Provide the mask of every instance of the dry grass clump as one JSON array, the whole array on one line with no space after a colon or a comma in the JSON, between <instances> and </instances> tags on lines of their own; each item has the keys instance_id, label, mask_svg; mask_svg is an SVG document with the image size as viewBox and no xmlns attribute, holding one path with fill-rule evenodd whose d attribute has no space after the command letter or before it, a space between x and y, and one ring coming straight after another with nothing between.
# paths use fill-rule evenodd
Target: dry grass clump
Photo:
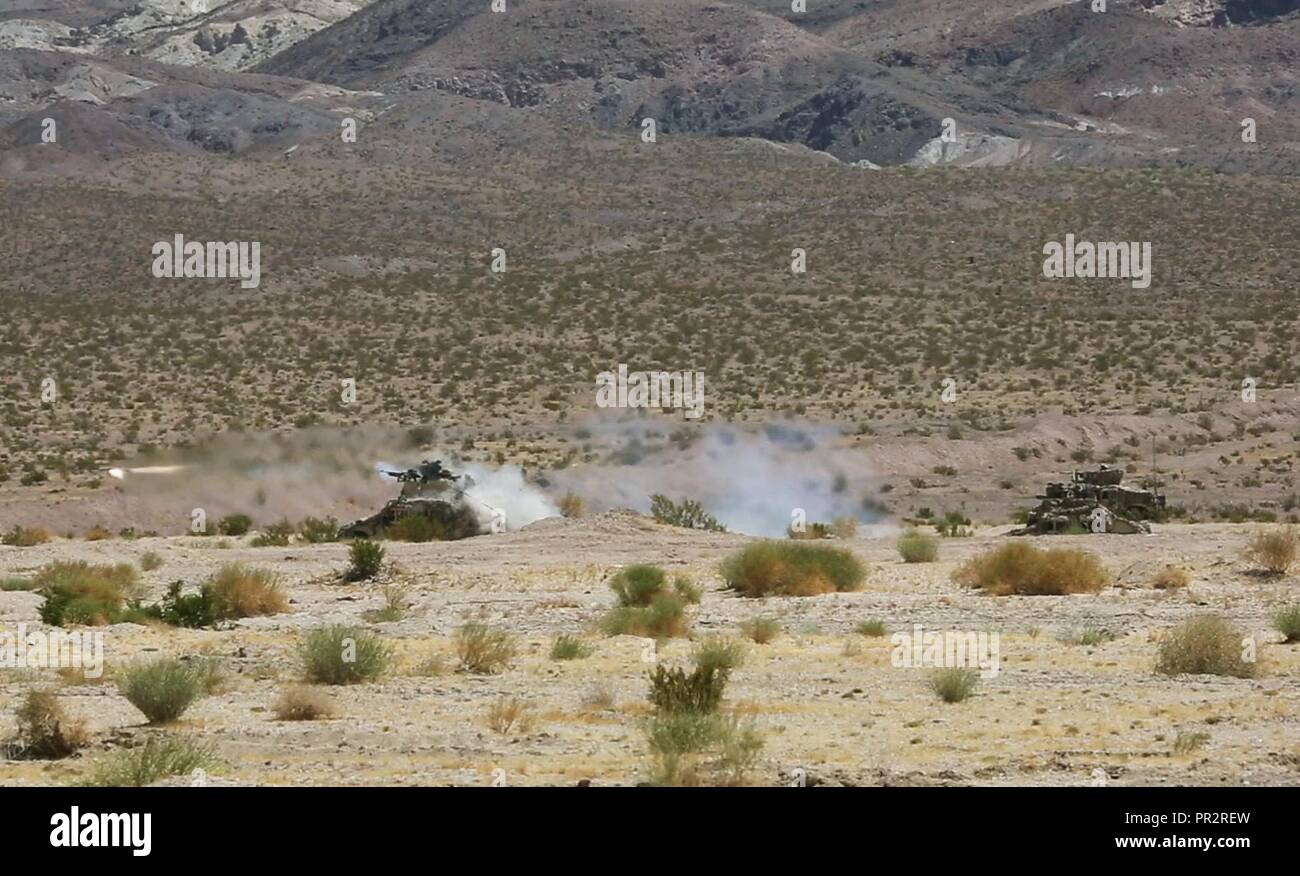
<instances>
[{"instance_id":1,"label":"dry grass clump","mask_svg":"<svg viewBox=\"0 0 1300 876\"><path fill-rule=\"evenodd\" d=\"M0 543L8 546L25 547L37 546L51 541L51 534L42 527L24 527L16 525L0 539Z\"/></svg>"},{"instance_id":2,"label":"dry grass clump","mask_svg":"<svg viewBox=\"0 0 1300 876\"><path fill-rule=\"evenodd\" d=\"M745 596L760 597L771 595L806 596L860 589L867 573L867 567L848 550L800 541L789 542L767 541L750 544L725 560L720 571L728 587Z\"/></svg>"},{"instance_id":3,"label":"dry grass clump","mask_svg":"<svg viewBox=\"0 0 1300 876\"><path fill-rule=\"evenodd\" d=\"M83 721L67 717L56 694L49 689L38 688L27 691L16 711L15 716L18 727L17 733L10 743L11 750L18 756L41 759L59 759L69 756L90 742Z\"/></svg>"},{"instance_id":4,"label":"dry grass clump","mask_svg":"<svg viewBox=\"0 0 1300 876\"><path fill-rule=\"evenodd\" d=\"M141 569L146 572L156 570L164 565L164 560L157 552L149 551L142 555L138 561Z\"/></svg>"},{"instance_id":5,"label":"dry grass clump","mask_svg":"<svg viewBox=\"0 0 1300 876\"><path fill-rule=\"evenodd\" d=\"M513 659L517 650L517 640L505 631L493 628L483 623L471 622L459 628L454 634L454 645L459 661L461 671L477 674L496 674L505 670Z\"/></svg>"},{"instance_id":6,"label":"dry grass clump","mask_svg":"<svg viewBox=\"0 0 1300 876\"><path fill-rule=\"evenodd\" d=\"M217 615L224 618L239 618L277 614L288 610L288 602L280 587L278 577L272 572L238 563L225 565L208 580Z\"/></svg>"},{"instance_id":7,"label":"dry grass clump","mask_svg":"<svg viewBox=\"0 0 1300 876\"><path fill-rule=\"evenodd\" d=\"M663 593L655 596L648 606L619 606L611 610L601 621L601 628L608 635L628 635L659 639L683 637L689 634L689 622L685 614L686 604L683 599L675 595Z\"/></svg>"},{"instance_id":8,"label":"dry grass clump","mask_svg":"<svg viewBox=\"0 0 1300 876\"><path fill-rule=\"evenodd\" d=\"M503 735L509 733L512 728L522 733L529 733L535 720L529 705L516 697L500 697L489 708L486 718L489 728L495 732Z\"/></svg>"},{"instance_id":9,"label":"dry grass clump","mask_svg":"<svg viewBox=\"0 0 1300 876\"><path fill-rule=\"evenodd\" d=\"M1186 588L1190 582L1190 574L1183 568L1172 566L1165 566L1152 577L1151 585L1154 589L1165 590Z\"/></svg>"},{"instance_id":10,"label":"dry grass clump","mask_svg":"<svg viewBox=\"0 0 1300 876\"><path fill-rule=\"evenodd\" d=\"M585 505L583 499L573 491L569 491L559 500L558 505L561 515L566 518L581 518L585 512Z\"/></svg>"},{"instance_id":11,"label":"dry grass clump","mask_svg":"<svg viewBox=\"0 0 1300 876\"><path fill-rule=\"evenodd\" d=\"M1242 633L1225 619L1215 614L1202 614L1189 619L1170 631L1160 643L1155 670L1159 673L1168 675L1189 674L1205 674L1245 678L1253 677L1257 671L1257 664L1247 656L1253 656L1253 649Z\"/></svg>"},{"instance_id":12,"label":"dry grass clump","mask_svg":"<svg viewBox=\"0 0 1300 876\"><path fill-rule=\"evenodd\" d=\"M1246 559L1270 575L1282 575L1287 573L1295 563L1300 549L1300 535L1295 528L1290 526L1256 533L1248 544L1245 553Z\"/></svg>"},{"instance_id":13,"label":"dry grass clump","mask_svg":"<svg viewBox=\"0 0 1300 876\"><path fill-rule=\"evenodd\" d=\"M335 703L323 690L307 685L293 685L283 690L271 708L278 721L309 721L333 715L335 711Z\"/></svg>"},{"instance_id":14,"label":"dry grass clump","mask_svg":"<svg viewBox=\"0 0 1300 876\"><path fill-rule=\"evenodd\" d=\"M1064 595L1078 593L1097 593L1109 581L1109 575L1094 554L1079 549L1057 548L1042 550L1022 541L1014 541L966 561L953 573L953 580L960 585L977 588L991 595Z\"/></svg>"},{"instance_id":15,"label":"dry grass clump","mask_svg":"<svg viewBox=\"0 0 1300 876\"><path fill-rule=\"evenodd\" d=\"M96 525L88 529L84 535L84 540L89 541L97 541L112 539L112 533L101 525Z\"/></svg>"},{"instance_id":16,"label":"dry grass clump","mask_svg":"<svg viewBox=\"0 0 1300 876\"><path fill-rule=\"evenodd\" d=\"M756 617L745 621L741 625L741 632L748 638L756 644L763 645L775 640L780 634L782 629L780 622L776 618Z\"/></svg>"},{"instance_id":17,"label":"dry grass clump","mask_svg":"<svg viewBox=\"0 0 1300 876\"><path fill-rule=\"evenodd\" d=\"M210 770L222 764L213 748L178 734L167 733L149 738L140 746L120 752L99 762L84 781L84 785L95 787L141 787L170 776L192 774L199 770Z\"/></svg>"}]
</instances>

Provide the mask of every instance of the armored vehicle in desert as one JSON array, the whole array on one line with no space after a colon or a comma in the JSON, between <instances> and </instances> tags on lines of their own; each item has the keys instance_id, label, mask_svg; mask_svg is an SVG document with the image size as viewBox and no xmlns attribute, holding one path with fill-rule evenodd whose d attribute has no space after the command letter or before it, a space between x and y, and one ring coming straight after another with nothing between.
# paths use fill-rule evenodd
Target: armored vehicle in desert
<instances>
[{"instance_id":1,"label":"armored vehicle in desert","mask_svg":"<svg viewBox=\"0 0 1300 876\"><path fill-rule=\"evenodd\" d=\"M432 460L402 471L381 469L381 474L394 478L401 484L399 495L374 514L341 527L338 534L345 538L368 538L380 535L390 528L397 527L408 540L451 540L496 531L499 512L465 493L475 484L469 475L456 475L444 468L439 460Z\"/></svg>"},{"instance_id":2,"label":"armored vehicle in desert","mask_svg":"<svg viewBox=\"0 0 1300 876\"><path fill-rule=\"evenodd\" d=\"M1069 482L1055 482L1047 484L1037 506L1028 513L1025 526L1011 533L1017 535L1041 533L1077 532L1120 533L1150 533L1149 520L1162 516L1167 499L1155 489L1136 488L1123 485L1123 470L1103 465L1095 470L1073 472Z\"/></svg>"}]
</instances>

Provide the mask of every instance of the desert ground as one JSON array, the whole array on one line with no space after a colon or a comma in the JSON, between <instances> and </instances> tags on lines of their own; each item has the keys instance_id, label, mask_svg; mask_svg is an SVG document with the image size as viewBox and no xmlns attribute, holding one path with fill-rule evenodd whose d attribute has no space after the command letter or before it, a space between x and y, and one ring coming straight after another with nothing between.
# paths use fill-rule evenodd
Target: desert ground
<instances>
[{"instance_id":1,"label":"desert ground","mask_svg":"<svg viewBox=\"0 0 1300 876\"><path fill-rule=\"evenodd\" d=\"M605 579L621 565L643 561L685 574L704 588L702 602L690 611L693 638L736 633L742 621L760 615L779 619L783 632L769 644L747 644L746 660L733 674L722 709L752 721L765 743L745 783L852 785L1300 784L1300 645L1284 645L1269 623L1273 610L1296 599L1300 586L1293 577L1264 578L1250 572L1240 556L1254 525L1162 524L1150 535L1055 536L1050 546L1082 547L1101 556L1113 582L1097 595L992 597L964 590L949 579L958 562L1005 540L1005 527L979 529L972 537L943 539L937 563L903 564L887 529L842 542L870 566L864 590L811 597L743 598L723 589L717 563L749 538L666 526L632 512L609 512L577 519L549 518L512 532L453 542L388 545L388 565L374 582L343 584L344 544L251 548L244 539L174 537L54 541L37 547L0 547L0 576L23 575L54 559L136 563L150 551L164 564L143 577L155 598L171 580L193 581L234 560L281 574L292 603L287 614L239 620L227 629L197 631L126 623L104 628L106 673L98 683L27 668L0 671L0 736L10 731L16 699L34 683L57 684L70 714L88 720L94 744L70 760L0 760L0 784L25 785L76 782L99 757L153 734L190 734L216 747L222 762L205 781L245 785L516 785L631 785L646 779L647 670L653 662L686 663L692 642L601 635L593 626L613 602ZM276 721L271 703L300 673L294 647L307 628L333 621L365 625L397 647L398 668L376 682L329 688L338 712L327 720ZM912 629L999 632L1001 669L964 702L944 704L926 686L924 669L891 666L891 639L855 633L865 619L882 619L890 633ZM1157 640L1173 624L1203 610L1220 613L1257 641L1261 671L1254 679L1158 675L1153 670ZM110 683L116 668L157 655L213 658L223 677L215 689L172 725L152 729ZM452 633L466 621L482 621L520 638L516 659L499 675L456 672ZM0 591L0 622L38 625L37 594ZM388 623L366 619L382 602L381 587L406 585L406 616ZM595 647L585 659L552 661L549 646L561 634L579 634ZM504 732L489 728L488 711L505 697L527 706L520 721ZM1153 590L1151 575L1171 563L1191 573L1185 590ZM1108 629L1116 638L1093 647L1069 643L1071 630ZM1199 735L1187 751L1175 742Z\"/></svg>"}]
</instances>

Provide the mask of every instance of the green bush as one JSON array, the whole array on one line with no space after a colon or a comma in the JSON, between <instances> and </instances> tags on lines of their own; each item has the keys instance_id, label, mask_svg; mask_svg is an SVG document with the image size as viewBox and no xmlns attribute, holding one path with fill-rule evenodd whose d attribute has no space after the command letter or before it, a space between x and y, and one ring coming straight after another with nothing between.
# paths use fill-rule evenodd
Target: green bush
<instances>
[{"instance_id":1,"label":"green bush","mask_svg":"<svg viewBox=\"0 0 1300 876\"><path fill-rule=\"evenodd\" d=\"M685 712L704 713L715 712L721 701L728 676L727 671L712 665L698 665L689 674L682 668L669 669L659 664L649 675L650 685L649 700L660 713L678 713Z\"/></svg>"},{"instance_id":2,"label":"green bush","mask_svg":"<svg viewBox=\"0 0 1300 876\"><path fill-rule=\"evenodd\" d=\"M1176 627L1165 636L1159 646L1156 672L1167 675L1190 674L1204 674L1247 678L1256 675L1256 664L1244 658L1243 634L1222 617L1212 614L1202 614L1191 618Z\"/></svg>"},{"instance_id":3,"label":"green bush","mask_svg":"<svg viewBox=\"0 0 1300 876\"><path fill-rule=\"evenodd\" d=\"M719 636L711 636L698 643L692 656L695 666L712 669L725 674L742 665L747 655L744 645L739 641Z\"/></svg>"},{"instance_id":4,"label":"green bush","mask_svg":"<svg viewBox=\"0 0 1300 876\"><path fill-rule=\"evenodd\" d=\"M514 658L517 648L516 640L508 633L477 622L470 622L459 628L454 635L454 644L462 671L478 674L495 674L504 670Z\"/></svg>"},{"instance_id":5,"label":"green bush","mask_svg":"<svg viewBox=\"0 0 1300 876\"><path fill-rule=\"evenodd\" d=\"M653 494L651 498L651 515L658 522L676 526L724 533L727 529L713 517L705 512L699 502L691 499L686 499L679 503L675 503L664 494Z\"/></svg>"},{"instance_id":6,"label":"green bush","mask_svg":"<svg viewBox=\"0 0 1300 876\"><path fill-rule=\"evenodd\" d=\"M720 571L728 587L745 596L758 597L770 595L803 596L860 589L867 574L867 567L848 550L805 542L764 541L750 544L724 561Z\"/></svg>"},{"instance_id":7,"label":"green bush","mask_svg":"<svg viewBox=\"0 0 1300 876\"><path fill-rule=\"evenodd\" d=\"M123 619L127 597L138 588L138 576L134 567L125 563L114 565L92 565L82 561L58 561L42 566L33 577L33 584L45 599L38 611L43 622L55 626L74 624L97 625L117 623Z\"/></svg>"},{"instance_id":8,"label":"green bush","mask_svg":"<svg viewBox=\"0 0 1300 876\"><path fill-rule=\"evenodd\" d=\"M745 621L741 625L741 632L753 642L760 645L769 643L779 636L781 632L781 624L776 618L756 617Z\"/></svg>"},{"instance_id":9,"label":"green bush","mask_svg":"<svg viewBox=\"0 0 1300 876\"><path fill-rule=\"evenodd\" d=\"M359 627L343 625L331 625L313 630L305 637L299 651L304 669L304 674L308 681L334 685L358 683L378 678L392 666L394 658L393 650L372 632Z\"/></svg>"},{"instance_id":10,"label":"green bush","mask_svg":"<svg viewBox=\"0 0 1300 876\"><path fill-rule=\"evenodd\" d=\"M915 529L908 529L899 536L896 546L901 558L907 563L926 563L933 562L937 559L938 551L938 539L934 537Z\"/></svg>"},{"instance_id":11,"label":"green bush","mask_svg":"<svg viewBox=\"0 0 1300 876\"><path fill-rule=\"evenodd\" d=\"M634 564L622 568L610 578L609 586L614 592L620 606L648 606L655 596L663 592L667 585L667 576L663 570L655 566L643 564Z\"/></svg>"},{"instance_id":12,"label":"green bush","mask_svg":"<svg viewBox=\"0 0 1300 876\"><path fill-rule=\"evenodd\" d=\"M299 534L304 540L311 544L333 542L338 541L338 521L332 517L328 517L322 520L314 517L306 517L300 525Z\"/></svg>"},{"instance_id":13,"label":"green bush","mask_svg":"<svg viewBox=\"0 0 1300 876\"><path fill-rule=\"evenodd\" d=\"M252 518L246 514L236 513L221 518L217 525L218 532L222 535L231 536L241 536L247 534L253 524Z\"/></svg>"},{"instance_id":14,"label":"green bush","mask_svg":"<svg viewBox=\"0 0 1300 876\"><path fill-rule=\"evenodd\" d=\"M1285 638L1286 643L1300 642L1300 602L1279 610L1274 616L1274 626Z\"/></svg>"},{"instance_id":15,"label":"green bush","mask_svg":"<svg viewBox=\"0 0 1300 876\"><path fill-rule=\"evenodd\" d=\"M582 659L590 656L595 651L594 647L575 636L565 634L556 638L552 645L549 657L554 660L565 660Z\"/></svg>"},{"instance_id":16,"label":"green bush","mask_svg":"<svg viewBox=\"0 0 1300 876\"><path fill-rule=\"evenodd\" d=\"M162 723L176 720L199 697L203 686L202 671L174 658L161 658L127 668L117 683L123 696L145 715L150 724Z\"/></svg>"},{"instance_id":17,"label":"green bush","mask_svg":"<svg viewBox=\"0 0 1300 876\"><path fill-rule=\"evenodd\" d=\"M651 759L648 781L652 785L672 787L710 785L737 786L745 783L745 774L754 765L763 746L762 738L752 725L734 717L711 713L683 712L656 714L644 726Z\"/></svg>"},{"instance_id":18,"label":"green bush","mask_svg":"<svg viewBox=\"0 0 1300 876\"><path fill-rule=\"evenodd\" d=\"M345 579L349 581L369 580L377 575L381 568L385 553L385 548L379 543L366 539L360 539L352 542L349 551L350 565L345 574Z\"/></svg>"},{"instance_id":19,"label":"green bush","mask_svg":"<svg viewBox=\"0 0 1300 876\"><path fill-rule=\"evenodd\" d=\"M685 612L685 600L674 594L658 593L648 606L617 606L602 619L601 626L606 635L630 635L660 639L686 636L689 627Z\"/></svg>"},{"instance_id":20,"label":"green bush","mask_svg":"<svg viewBox=\"0 0 1300 876\"><path fill-rule=\"evenodd\" d=\"M865 637L881 637L887 634L887 627L884 621L880 619L870 619L856 624L855 631L856 633Z\"/></svg>"},{"instance_id":21,"label":"green bush","mask_svg":"<svg viewBox=\"0 0 1300 876\"><path fill-rule=\"evenodd\" d=\"M973 692L979 681L979 674L977 670L969 668L947 668L934 671L929 680L930 687L940 698L944 703L954 703L967 699Z\"/></svg>"},{"instance_id":22,"label":"green bush","mask_svg":"<svg viewBox=\"0 0 1300 876\"><path fill-rule=\"evenodd\" d=\"M220 765L220 761L212 748L179 735L169 733L148 738L142 745L121 752L98 763L82 784L95 787L140 787L171 776L191 774L198 769L210 770Z\"/></svg>"},{"instance_id":23,"label":"green bush","mask_svg":"<svg viewBox=\"0 0 1300 876\"><path fill-rule=\"evenodd\" d=\"M258 547L275 546L279 547L288 546L295 532L294 527L286 519L281 522L268 526L252 540L251 546Z\"/></svg>"}]
</instances>

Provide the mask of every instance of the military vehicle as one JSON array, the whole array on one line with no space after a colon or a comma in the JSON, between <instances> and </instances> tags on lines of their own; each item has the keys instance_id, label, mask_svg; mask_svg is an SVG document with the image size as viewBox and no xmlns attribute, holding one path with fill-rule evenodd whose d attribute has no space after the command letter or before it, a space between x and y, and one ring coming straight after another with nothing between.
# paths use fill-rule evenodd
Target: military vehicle
<instances>
[{"instance_id":1,"label":"military vehicle","mask_svg":"<svg viewBox=\"0 0 1300 876\"><path fill-rule=\"evenodd\" d=\"M1099 469L1073 472L1069 483L1051 482L1038 497L1040 504L1028 513L1025 526L1010 533L1016 535L1085 531L1103 533L1150 533L1150 526L1146 521L1161 516L1166 506L1166 498L1154 489L1141 489L1122 485L1123 470L1102 465Z\"/></svg>"},{"instance_id":2,"label":"military vehicle","mask_svg":"<svg viewBox=\"0 0 1300 876\"><path fill-rule=\"evenodd\" d=\"M405 518L416 516L428 521L414 527L408 524L405 528L421 534L416 540L451 540L503 529L504 518L499 511L465 494L475 483L469 475L456 475L444 468L440 460L427 461L403 471L380 469L381 473L401 483L399 495L385 504L377 513L341 527L338 534L344 538L368 538L379 535Z\"/></svg>"}]
</instances>

